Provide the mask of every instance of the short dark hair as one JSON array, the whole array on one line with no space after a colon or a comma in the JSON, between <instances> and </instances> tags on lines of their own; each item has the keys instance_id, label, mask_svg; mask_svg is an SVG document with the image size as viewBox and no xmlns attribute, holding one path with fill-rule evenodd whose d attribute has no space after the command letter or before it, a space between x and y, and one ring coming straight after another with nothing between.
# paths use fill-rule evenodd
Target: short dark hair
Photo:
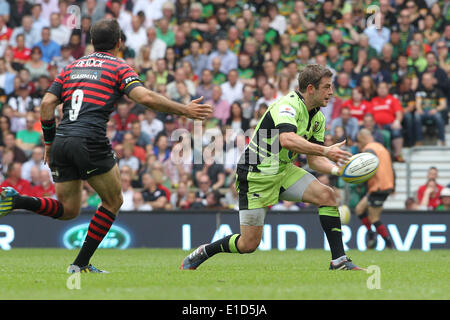
<instances>
[{"instance_id":1,"label":"short dark hair","mask_svg":"<svg viewBox=\"0 0 450 320\"><path fill-rule=\"evenodd\" d=\"M275 89L275 87L272 83L268 82L267 81L264 85L264 86L268 85L271 89Z\"/></svg>"},{"instance_id":2,"label":"short dark hair","mask_svg":"<svg viewBox=\"0 0 450 320\"><path fill-rule=\"evenodd\" d=\"M38 51L41 55L42 53L42 51L40 47L38 46L34 46L31 50L32 54L33 53L36 51Z\"/></svg>"},{"instance_id":3,"label":"short dark hair","mask_svg":"<svg viewBox=\"0 0 450 320\"><path fill-rule=\"evenodd\" d=\"M434 51L430 51L426 53L425 56L431 55L435 57L433 58L437 58L436 53L432 52Z\"/></svg>"},{"instance_id":4,"label":"short dark hair","mask_svg":"<svg viewBox=\"0 0 450 320\"><path fill-rule=\"evenodd\" d=\"M349 61L353 63L353 59L349 57L347 58L345 58L343 62L345 62Z\"/></svg>"},{"instance_id":5,"label":"short dark hair","mask_svg":"<svg viewBox=\"0 0 450 320\"><path fill-rule=\"evenodd\" d=\"M118 42L121 36L121 32L120 27L116 19L101 19L95 23L92 27L90 32L93 46L95 51L106 51L114 49Z\"/></svg>"},{"instance_id":6,"label":"short dark hair","mask_svg":"<svg viewBox=\"0 0 450 320\"><path fill-rule=\"evenodd\" d=\"M121 31L120 39L122 40L122 43L125 43L127 39L127 38L124 32Z\"/></svg>"},{"instance_id":7,"label":"short dark hair","mask_svg":"<svg viewBox=\"0 0 450 320\"><path fill-rule=\"evenodd\" d=\"M300 72L298 78L298 83L300 92L305 92L307 87L311 84L317 89L318 89L322 78L326 77L331 79L333 75L329 69L323 66L316 64L312 64L304 67Z\"/></svg>"},{"instance_id":8,"label":"short dark hair","mask_svg":"<svg viewBox=\"0 0 450 320\"><path fill-rule=\"evenodd\" d=\"M364 114L363 118L366 118L371 117L369 118L374 119L374 117L372 113L368 112Z\"/></svg>"},{"instance_id":9,"label":"short dark hair","mask_svg":"<svg viewBox=\"0 0 450 320\"><path fill-rule=\"evenodd\" d=\"M342 113L342 111L346 110L350 112L350 108L348 106L344 106L342 107L341 108L340 113Z\"/></svg>"}]
</instances>

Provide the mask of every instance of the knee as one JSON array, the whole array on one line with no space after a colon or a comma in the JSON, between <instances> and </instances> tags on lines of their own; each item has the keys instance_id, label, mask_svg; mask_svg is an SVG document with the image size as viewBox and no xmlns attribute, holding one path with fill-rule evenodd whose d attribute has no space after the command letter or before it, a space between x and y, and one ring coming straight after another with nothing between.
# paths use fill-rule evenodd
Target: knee
<instances>
[{"instance_id":1,"label":"knee","mask_svg":"<svg viewBox=\"0 0 450 320\"><path fill-rule=\"evenodd\" d=\"M332 188L328 186L324 186L317 196L318 196L317 202L316 205L325 206L338 206L337 199L335 192Z\"/></svg>"},{"instance_id":2,"label":"knee","mask_svg":"<svg viewBox=\"0 0 450 320\"><path fill-rule=\"evenodd\" d=\"M116 213L119 211L123 203L123 197L121 192L114 197L109 198L105 199L102 199L102 206L109 210L110 211L115 214Z\"/></svg>"},{"instance_id":3,"label":"knee","mask_svg":"<svg viewBox=\"0 0 450 320\"><path fill-rule=\"evenodd\" d=\"M64 206L64 210L63 215L58 219L61 220L70 220L74 219L78 216L80 212L80 208L73 208L69 206Z\"/></svg>"},{"instance_id":4,"label":"knee","mask_svg":"<svg viewBox=\"0 0 450 320\"><path fill-rule=\"evenodd\" d=\"M379 219L380 218L369 215L368 217L369 221L371 224L375 224Z\"/></svg>"},{"instance_id":5,"label":"knee","mask_svg":"<svg viewBox=\"0 0 450 320\"><path fill-rule=\"evenodd\" d=\"M123 203L123 197L121 192L116 198L115 200L114 198L114 203L112 204L115 210L112 212L118 212L120 209Z\"/></svg>"},{"instance_id":6,"label":"knee","mask_svg":"<svg viewBox=\"0 0 450 320\"><path fill-rule=\"evenodd\" d=\"M118 197L116 205L117 205L118 209L119 210L123 203L124 202L123 199L122 193L120 193L120 195Z\"/></svg>"},{"instance_id":7,"label":"knee","mask_svg":"<svg viewBox=\"0 0 450 320\"><path fill-rule=\"evenodd\" d=\"M255 238L247 239L241 237L239 240L238 248L240 253L251 253L255 251L258 247L260 242L260 239Z\"/></svg>"}]
</instances>

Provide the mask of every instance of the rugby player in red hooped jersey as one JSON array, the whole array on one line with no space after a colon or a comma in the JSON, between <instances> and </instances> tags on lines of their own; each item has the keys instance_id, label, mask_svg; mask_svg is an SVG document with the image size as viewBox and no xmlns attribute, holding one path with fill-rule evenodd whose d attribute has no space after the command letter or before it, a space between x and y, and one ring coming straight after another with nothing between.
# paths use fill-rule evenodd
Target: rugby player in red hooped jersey
<instances>
[{"instance_id":1,"label":"rugby player in red hooped jersey","mask_svg":"<svg viewBox=\"0 0 450 320\"><path fill-rule=\"evenodd\" d=\"M344 102L341 107L342 108L346 107L349 108L351 116L357 119L360 126L363 124L363 119L365 114L370 107L371 107L371 103L368 101L363 99L363 96L362 91L360 87L356 87L352 89L352 98Z\"/></svg>"},{"instance_id":2,"label":"rugby player in red hooped jersey","mask_svg":"<svg viewBox=\"0 0 450 320\"><path fill-rule=\"evenodd\" d=\"M91 39L95 52L79 59L64 68L54 81L42 100L41 107L41 120L45 143L44 163L49 163L55 183L57 200L47 197L30 197L22 195L10 187L2 188L0 195L0 217L15 209L25 209L46 216L62 220L74 219L80 214L83 180L87 181L99 195L102 201L89 225L88 232L82 247L74 262L68 268L68 273L81 272L104 273L89 263L92 256L112 225L123 202L121 188L120 174L115 156L106 134L106 125L116 103L124 94L137 103L157 111L180 115L194 119L205 120L212 112L212 106L200 104L202 97L185 105L174 102L144 87L136 73L123 60L116 58L121 44L120 36L121 32L117 20L101 19L91 27ZM54 118L55 108L63 102L63 117L57 129Z\"/></svg>"},{"instance_id":3,"label":"rugby player in red hooped jersey","mask_svg":"<svg viewBox=\"0 0 450 320\"><path fill-rule=\"evenodd\" d=\"M379 82L377 89L377 93L378 95L371 100L371 106L368 110L374 117L375 122L383 129L390 130L394 156L394 160L398 162L405 162L402 155L403 141L402 129L403 109L401 104L398 99L389 94L389 84L385 82Z\"/></svg>"}]
</instances>

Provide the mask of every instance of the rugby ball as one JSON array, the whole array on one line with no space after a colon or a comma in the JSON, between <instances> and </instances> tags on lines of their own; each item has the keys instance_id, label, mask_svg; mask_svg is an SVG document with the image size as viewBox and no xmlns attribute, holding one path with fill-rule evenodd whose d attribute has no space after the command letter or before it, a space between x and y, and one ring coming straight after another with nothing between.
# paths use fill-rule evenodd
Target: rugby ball
<instances>
[{"instance_id":1,"label":"rugby ball","mask_svg":"<svg viewBox=\"0 0 450 320\"><path fill-rule=\"evenodd\" d=\"M362 183L368 180L375 175L379 165L379 159L375 154L371 153L359 153L352 156L342 169L342 177L345 182L355 184Z\"/></svg>"},{"instance_id":2,"label":"rugby ball","mask_svg":"<svg viewBox=\"0 0 450 320\"><path fill-rule=\"evenodd\" d=\"M348 224L351 218L351 212L348 206L346 205L342 205L338 207L339 214L340 216L341 224L346 225Z\"/></svg>"}]
</instances>

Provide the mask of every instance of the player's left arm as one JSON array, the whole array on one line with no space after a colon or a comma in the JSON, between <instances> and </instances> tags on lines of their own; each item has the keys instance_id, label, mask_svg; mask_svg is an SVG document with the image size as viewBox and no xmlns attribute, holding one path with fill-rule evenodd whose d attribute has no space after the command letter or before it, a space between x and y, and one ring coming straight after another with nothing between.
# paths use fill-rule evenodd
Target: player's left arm
<instances>
[{"instance_id":1,"label":"player's left arm","mask_svg":"<svg viewBox=\"0 0 450 320\"><path fill-rule=\"evenodd\" d=\"M307 155L307 161L310 168L315 171L321 173L330 175L335 175L339 176L342 174L341 171L340 167L339 167L327 158L323 156Z\"/></svg>"},{"instance_id":2,"label":"player's left arm","mask_svg":"<svg viewBox=\"0 0 450 320\"><path fill-rule=\"evenodd\" d=\"M341 163L338 159L337 163L333 162L326 156L311 155L307 155L307 161L310 168L315 171L321 173L331 175L342 176L342 169L345 163ZM343 151L340 149L345 146L346 140L335 144L329 147L331 151L334 149Z\"/></svg>"},{"instance_id":3,"label":"player's left arm","mask_svg":"<svg viewBox=\"0 0 450 320\"><path fill-rule=\"evenodd\" d=\"M124 65L117 70L118 76L118 82L119 90L137 103L143 105L156 111L180 115L193 119L205 120L213 111L212 106L207 104L200 104L203 98L203 97L193 100L188 104L184 105L166 98L162 95L155 92L144 87L136 73L128 65Z\"/></svg>"},{"instance_id":4,"label":"player's left arm","mask_svg":"<svg viewBox=\"0 0 450 320\"><path fill-rule=\"evenodd\" d=\"M203 97L193 100L189 104L185 105L179 103L168 99L165 97L142 86L138 86L131 90L128 96L136 102L156 111L169 113L177 115L181 115L192 119L205 120L213 111L212 106L205 104L200 104Z\"/></svg>"},{"instance_id":5,"label":"player's left arm","mask_svg":"<svg viewBox=\"0 0 450 320\"><path fill-rule=\"evenodd\" d=\"M309 167L313 170L320 173L336 175L341 176L341 168L325 156L315 155L307 155L307 159ZM316 119L318 123L317 130L314 130L312 136L309 140L310 142L321 145L324 145L325 125L325 118L322 114L318 114L313 120L314 122ZM345 146L346 141L345 140L341 142L333 145L340 149L341 147Z\"/></svg>"}]
</instances>

